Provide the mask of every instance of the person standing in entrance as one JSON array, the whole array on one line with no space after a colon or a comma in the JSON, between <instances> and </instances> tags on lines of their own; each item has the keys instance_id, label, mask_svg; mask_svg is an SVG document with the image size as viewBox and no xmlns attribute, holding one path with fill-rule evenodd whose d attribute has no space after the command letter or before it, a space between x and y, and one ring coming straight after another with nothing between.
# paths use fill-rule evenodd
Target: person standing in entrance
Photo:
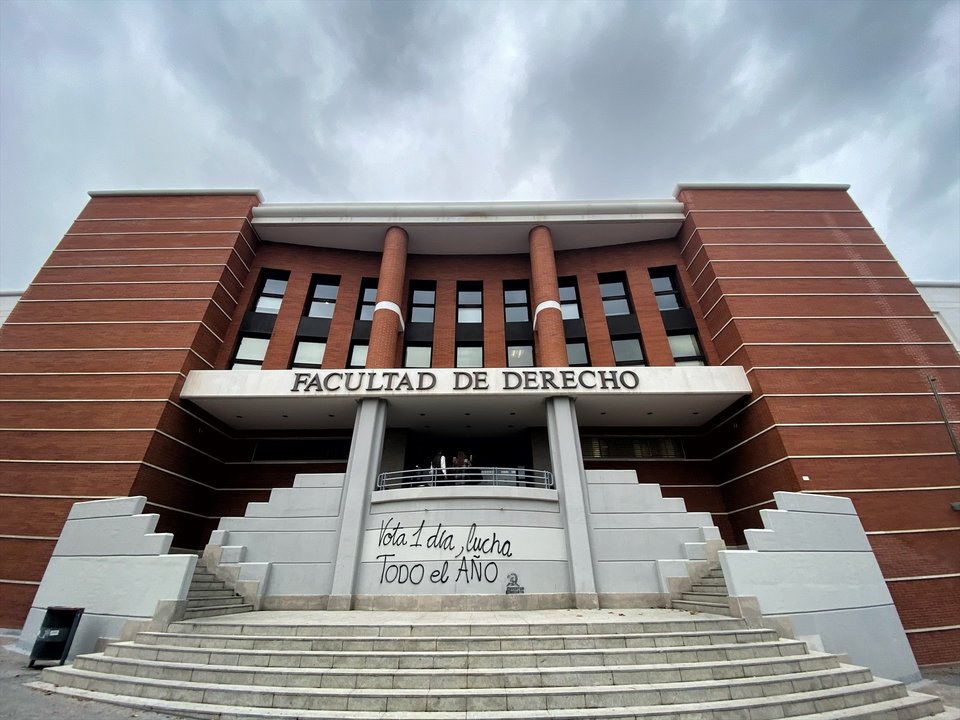
<instances>
[{"instance_id":1,"label":"person standing in entrance","mask_svg":"<svg viewBox=\"0 0 960 720\"><path fill-rule=\"evenodd\" d=\"M447 469L445 455L439 450L431 462L431 468L434 481L434 485L436 485L436 481L439 473L442 477L443 481L445 481L447 476Z\"/></svg>"}]
</instances>

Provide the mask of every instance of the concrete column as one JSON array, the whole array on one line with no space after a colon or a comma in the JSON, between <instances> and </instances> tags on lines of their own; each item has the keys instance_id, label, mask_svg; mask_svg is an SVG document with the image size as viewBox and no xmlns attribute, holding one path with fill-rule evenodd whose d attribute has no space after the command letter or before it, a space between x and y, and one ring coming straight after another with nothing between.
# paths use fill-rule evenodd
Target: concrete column
<instances>
[{"instance_id":1,"label":"concrete column","mask_svg":"<svg viewBox=\"0 0 960 720\"><path fill-rule=\"evenodd\" d=\"M535 336L538 365L546 367L564 367L568 366L565 338L560 308L556 266L551 233L545 226L537 226L530 231L529 237Z\"/></svg>"},{"instance_id":2,"label":"concrete column","mask_svg":"<svg viewBox=\"0 0 960 720\"><path fill-rule=\"evenodd\" d=\"M366 368L381 369L395 367L399 333L403 331L402 309L408 237L406 232L401 227L392 226L386 232L378 282L377 299L371 329Z\"/></svg>"},{"instance_id":3,"label":"concrete column","mask_svg":"<svg viewBox=\"0 0 960 720\"><path fill-rule=\"evenodd\" d=\"M376 398L360 400L355 420L352 440L344 482L344 495L342 503L337 552L328 609L333 610L351 610L356 578L361 554L365 520L380 465L386 425L387 401Z\"/></svg>"},{"instance_id":4,"label":"concrete column","mask_svg":"<svg viewBox=\"0 0 960 720\"><path fill-rule=\"evenodd\" d=\"M552 467L556 482L566 536L570 571L576 607L586 609L599 607L591 544L587 518L588 508L587 487L574 400L568 397L551 397L546 400L547 423Z\"/></svg>"}]
</instances>

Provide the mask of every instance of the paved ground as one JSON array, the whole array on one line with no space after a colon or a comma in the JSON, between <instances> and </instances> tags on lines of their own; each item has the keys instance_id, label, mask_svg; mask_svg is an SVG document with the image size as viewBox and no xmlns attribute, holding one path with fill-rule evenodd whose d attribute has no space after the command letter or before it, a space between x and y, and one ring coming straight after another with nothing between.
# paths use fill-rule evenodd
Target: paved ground
<instances>
[{"instance_id":1,"label":"paved ground","mask_svg":"<svg viewBox=\"0 0 960 720\"><path fill-rule=\"evenodd\" d=\"M11 649L15 637L0 635L0 720L50 720L114 720L134 718L141 720L179 720L173 716L78 699L40 691L25 687L23 683L40 680L40 669L28 668L28 656ZM925 669L923 679L909 686L911 690L941 697L946 705L960 709L960 665Z\"/></svg>"},{"instance_id":2,"label":"paved ground","mask_svg":"<svg viewBox=\"0 0 960 720\"><path fill-rule=\"evenodd\" d=\"M53 693L47 693L25 687L23 683L40 680L40 668L27 668L29 657L6 647L13 644L14 637L0 635L0 720L114 720L134 718L141 720L181 720L172 716L71 698Z\"/></svg>"}]
</instances>

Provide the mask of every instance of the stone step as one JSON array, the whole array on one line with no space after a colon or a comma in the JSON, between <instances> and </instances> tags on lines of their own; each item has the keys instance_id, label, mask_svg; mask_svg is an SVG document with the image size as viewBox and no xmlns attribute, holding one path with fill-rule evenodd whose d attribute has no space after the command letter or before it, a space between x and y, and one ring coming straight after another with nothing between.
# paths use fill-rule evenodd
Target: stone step
<instances>
[{"instance_id":1,"label":"stone step","mask_svg":"<svg viewBox=\"0 0 960 720\"><path fill-rule=\"evenodd\" d=\"M662 684L699 681L743 681L751 679L766 683L774 679L796 681L806 678L821 677L820 686L829 677L847 677L843 682L830 680L831 685L865 682L871 679L868 670L851 666L841 667L835 656L825 654L722 662L665 663L645 665L465 669L443 673L430 669L332 669L241 666L147 660L132 657L98 654L77 657L74 667L97 673L233 685L261 685L283 687L346 687L388 689L393 688L494 688L647 684Z\"/></svg>"},{"instance_id":2,"label":"stone step","mask_svg":"<svg viewBox=\"0 0 960 720\"><path fill-rule=\"evenodd\" d=\"M672 600L671 605L674 609L685 610L690 612L719 614L729 614L730 610L727 602L694 601L684 600Z\"/></svg>"},{"instance_id":3,"label":"stone step","mask_svg":"<svg viewBox=\"0 0 960 720\"><path fill-rule=\"evenodd\" d=\"M184 618L194 618L213 617L223 615L245 613L253 611L253 606L248 604L242 605L211 606L200 608L188 608L184 613Z\"/></svg>"},{"instance_id":4,"label":"stone step","mask_svg":"<svg viewBox=\"0 0 960 720\"><path fill-rule=\"evenodd\" d=\"M720 576L714 577L706 576L701 578L694 583L695 584L726 587L725 579L721 574Z\"/></svg>"},{"instance_id":5,"label":"stone step","mask_svg":"<svg viewBox=\"0 0 960 720\"><path fill-rule=\"evenodd\" d=\"M199 599L221 597L239 597L232 589L226 588L195 589L191 587L188 595L188 599Z\"/></svg>"},{"instance_id":6,"label":"stone step","mask_svg":"<svg viewBox=\"0 0 960 720\"><path fill-rule=\"evenodd\" d=\"M242 597L232 593L226 596L202 597L198 598L187 595L187 609L201 609L209 607L244 605L246 600Z\"/></svg>"},{"instance_id":7,"label":"stone step","mask_svg":"<svg viewBox=\"0 0 960 720\"><path fill-rule=\"evenodd\" d=\"M726 593L710 592L702 592L694 590L695 591L685 592L681 593L681 599L697 602L717 603L727 607L727 600L728 596Z\"/></svg>"},{"instance_id":8,"label":"stone step","mask_svg":"<svg viewBox=\"0 0 960 720\"><path fill-rule=\"evenodd\" d=\"M349 624L282 624L256 625L238 622L174 622L168 628L169 632L226 635L254 635L267 630L274 636L336 636L347 635L361 637L440 637L490 635L509 636L537 634L541 635L626 634L663 633L694 631L733 630L747 629L745 623L741 618L721 617L692 617L680 613L677 620L665 620L626 622L568 622L525 624L494 623L430 624L413 625L400 623L392 623L377 625Z\"/></svg>"},{"instance_id":9,"label":"stone step","mask_svg":"<svg viewBox=\"0 0 960 720\"><path fill-rule=\"evenodd\" d=\"M148 632L137 633L136 642L141 645L159 645L201 648L221 648L306 651L315 650L340 651L363 650L391 651L498 650L644 648L760 642L775 642L779 637L775 631L766 629L739 629L677 633L497 636L493 635L428 637L415 636L397 637L378 637L335 636L213 635L192 633Z\"/></svg>"},{"instance_id":10,"label":"stone step","mask_svg":"<svg viewBox=\"0 0 960 720\"><path fill-rule=\"evenodd\" d=\"M565 667L635 665L670 662L725 661L804 655L808 654L805 643L793 639L745 644L726 644L664 648L619 648L601 649L528 650L388 651L332 651L217 649L157 645L141 646L130 643L115 643L118 656L134 655L141 658L161 661L269 667L401 669L444 669L540 667Z\"/></svg>"},{"instance_id":11,"label":"stone step","mask_svg":"<svg viewBox=\"0 0 960 720\"><path fill-rule=\"evenodd\" d=\"M200 569L195 569L195 570L192 576L192 581L197 582L207 582L218 581L217 577L214 573Z\"/></svg>"},{"instance_id":12,"label":"stone step","mask_svg":"<svg viewBox=\"0 0 960 720\"><path fill-rule=\"evenodd\" d=\"M737 710L744 717L785 717L907 698L906 688L900 683L879 679L852 685L811 689L803 679L799 690L788 681L766 687L772 694L734 697L740 689L754 688L753 684L730 681L644 685L597 686L590 688L485 688L446 690L437 688L421 689L291 688L216 684L129 677L94 673L69 666L44 669L43 679L92 691L122 695L249 708L269 708L298 710L322 710L346 713L363 712L372 713L466 713L479 718L530 718L532 712L552 710L583 710L589 713L569 717L598 717L601 708L634 708L633 715L677 718L721 716L732 717ZM563 711L549 717L568 717ZM635 711L645 707L644 714Z\"/></svg>"},{"instance_id":13,"label":"stone step","mask_svg":"<svg viewBox=\"0 0 960 720\"><path fill-rule=\"evenodd\" d=\"M701 707L673 705L666 709L659 707L594 708L583 710L567 710L487 712L470 714L477 720L702 720L709 718L749 717L749 708L733 708L716 704L705 712ZM104 702L135 709L214 720L260 720L265 717L262 709L125 696L56 685L40 681L27 684L46 693L53 691L79 699ZM905 697L836 710L816 711L812 714L794 715L793 720L946 720L960 720L960 710L950 708L936 713L938 699L910 693ZM464 713L437 712L429 715L404 713L352 711L348 720L463 720ZM305 720L345 720L342 712L273 708L268 716L272 718L301 718ZM790 704L789 709L804 711L802 705ZM782 717L768 712L760 717Z\"/></svg>"},{"instance_id":14,"label":"stone step","mask_svg":"<svg viewBox=\"0 0 960 720\"><path fill-rule=\"evenodd\" d=\"M225 588L228 586L223 581L217 580L199 580L193 579L190 585L190 589L214 589Z\"/></svg>"}]
</instances>

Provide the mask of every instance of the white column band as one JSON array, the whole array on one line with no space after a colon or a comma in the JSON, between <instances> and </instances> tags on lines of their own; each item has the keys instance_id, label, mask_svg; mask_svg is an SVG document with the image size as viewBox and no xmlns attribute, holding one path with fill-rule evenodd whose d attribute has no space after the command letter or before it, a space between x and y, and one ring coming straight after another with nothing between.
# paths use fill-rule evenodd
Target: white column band
<instances>
[{"instance_id":1,"label":"white column band","mask_svg":"<svg viewBox=\"0 0 960 720\"><path fill-rule=\"evenodd\" d=\"M375 306L374 312L381 309L385 309L394 312L398 316L400 324L400 332L405 332L405 327L401 309L397 304L390 301L378 301Z\"/></svg>"},{"instance_id":2,"label":"white column band","mask_svg":"<svg viewBox=\"0 0 960 720\"><path fill-rule=\"evenodd\" d=\"M535 310L533 322L533 329L535 332L537 325L537 318L541 311L551 308L559 310L561 309L560 302L553 300L545 300L538 304Z\"/></svg>"}]
</instances>

